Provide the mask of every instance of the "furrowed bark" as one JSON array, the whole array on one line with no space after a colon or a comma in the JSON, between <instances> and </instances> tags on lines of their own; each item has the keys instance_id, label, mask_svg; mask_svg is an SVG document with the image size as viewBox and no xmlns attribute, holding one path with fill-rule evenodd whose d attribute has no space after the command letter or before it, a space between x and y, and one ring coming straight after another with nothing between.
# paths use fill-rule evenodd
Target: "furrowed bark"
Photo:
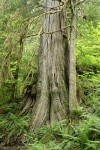
<instances>
[{"instance_id":1,"label":"furrowed bark","mask_svg":"<svg viewBox=\"0 0 100 150\"><path fill-rule=\"evenodd\" d=\"M66 82L66 70L65 70L67 65L66 62L66 54L68 50L68 44L67 35L65 27L66 25L64 7L63 9L61 5L62 3L56 0L46 0L45 6L46 10L46 15L45 13L43 24L43 32L41 35L41 39L39 51L39 68L38 73L39 73L38 77L37 90L37 95L35 104L33 108L32 118L30 127L32 131L33 130L38 127L42 125L50 123L54 123L56 122L67 118L68 102L68 90L67 88L68 86Z\"/></svg>"}]
</instances>

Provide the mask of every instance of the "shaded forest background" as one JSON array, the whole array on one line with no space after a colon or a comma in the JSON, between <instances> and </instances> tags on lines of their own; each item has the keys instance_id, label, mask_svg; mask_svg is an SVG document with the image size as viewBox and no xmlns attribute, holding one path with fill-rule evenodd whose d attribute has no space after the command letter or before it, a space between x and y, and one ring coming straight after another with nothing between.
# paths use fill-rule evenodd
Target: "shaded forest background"
<instances>
[{"instance_id":1,"label":"shaded forest background","mask_svg":"<svg viewBox=\"0 0 100 150\"><path fill-rule=\"evenodd\" d=\"M31 150L51 150L60 150L64 149L73 150L95 150L100 148L100 140L99 142L100 134L100 118L99 120L100 112L100 10L100 0L96 0L86 1L77 5L76 9L77 14L76 39L76 59L77 81L77 96L79 105L75 111L75 115L79 121L74 125L69 122L65 120L53 125L48 125L36 130L35 132L29 132L29 125L30 125L32 105L27 106L27 102L29 98L31 99L37 95L33 94L36 93L32 85L37 82L38 59L39 39L41 31L42 21L44 14L45 14L44 9L43 2L38 0L0 0L0 66L0 139L1 147L12 146L10 147L16 146L16 148L19 146L24 146L23 150L24 149ZM67 20L68 21L68 25L70 25L70 8ZM23 101L25 102L27 107L23 107Z\"/></svg>"}]
</instances>

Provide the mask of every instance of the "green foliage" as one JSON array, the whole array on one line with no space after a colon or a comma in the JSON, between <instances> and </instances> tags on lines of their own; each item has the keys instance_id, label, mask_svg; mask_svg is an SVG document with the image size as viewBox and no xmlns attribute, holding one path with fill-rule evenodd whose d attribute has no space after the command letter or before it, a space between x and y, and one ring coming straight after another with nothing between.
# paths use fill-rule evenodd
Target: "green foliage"
<instances>
[{"instance_id":1,"label":"green foliage","mask_svg":"<svg viewBox=\"0 0 100 150\"><path fill-rule=\"evenodd\" d=\"M93 73L85 71L84 74L80 75L79 76L79 77L81 81L80 80L80 85L82 88L84 94L84 98L83 96L82 100L85 105L83 106L88 110L84 110L87 111L87 116L90 112L90 114L94 114L98 116L100 115L100 100L99 102L100 94L100 74L95 74L92 72Z\"/></svg>"},{"instance_id":2,"label":"green foliage","mask_svg":"<svg viewBox=\"0 0 100 150\"><path fill-rule=\"evenodd\" d=\"M84 112L83 107L79 106L78 105L74 111L74 115L80 118L83 117Z\"/></svg>"},{"instance_id":3,"label":"green foliage","mask_svg":"<svg viewBox=\"0 0 100 150\"><path fill-rule=\"evenodd\" d=\"M61 122L57 124L50 126L46 126L41 128L37 130L33 133L26 134L25 137L24 141L27 145L28 144L27 150L38 150L42 149L53 150L64 150L68 149L69 150L72 148L73 148L76 150L94 150L99 148L100 140L99 142L100 130L100 120L99 118L94 116L90 116L90 117L86 119L81 122L80 122L78 126L73 126L69 124L66 123L66 121Z\"/></svg>"},{"instance_id":4,"label":"green foliage","mask_svg":"<svg viewBox=\"0 0 100 150\"><path fill-rule=\"evenodd\" d=\"M84 106L84 110L83 114L81 114L82 116L87 115L94 114L98 116L100 115L100 104L99 100L100 94L100 54L99 49L100 37L99 39L100 32L99 27L100 29L100 20L99 22L100 13L98 10L100 7L100 0L95 1L93 0L89 1L87 1L80 6L80 11L78 19L77 28L78 28L76 50L77 65L77 69L79 80L79 87L81 95L79 95L81 100L82 106L83 108ZM83 18L84 14L86 17L86 19ZM82 89L82 93L81 91Z\"/></svg>"},{"instance_id":5,"label":"green foliage","mask_svg":"<svg viewBox=\"0 0 100 150\"><path fill-rule=\"evenodd\" d=\"M90 149L88 148L96 149L92 147L93 145L91 144L94 144L94 147L98 148L96 147L98 147L100 142L99 141L100 130L99 132L100 128L100 119L96 117L93 116L86 120L81 122L79 126L78 133L77 131L78 135L78 140L81 148L83 147L85 149ZM96 144L97 142L97 146Z\"/></svg>"},{"instance_id":6,"label":"green foliage","mask_svg":"<svg viewBox=\"0 0 100 150\"><path fill-rule=\"evenodd\" d=\"M31 147L27 150L48 150L48 149L45 144L44 144L37 142L35 143L29 146Z\"/></svg>"},{"instance_id":7,"label":"green foliage","mask_svg":"<svg viewBox=\"0 0 100 150\"><path fill-rule=\"evenodd\" d=\"M0 139L0 141L2 145L14 144L14 142L17 143L15 142L20 142L22 141L17 141L18 139L22 140L20 139L22 135L22 134L27 132L29 125L29 117L28 115L23 117L16 115L12 113L8 113L7 115L0 115L0 136L1 134Z\"/></svg>"}]
</instances>

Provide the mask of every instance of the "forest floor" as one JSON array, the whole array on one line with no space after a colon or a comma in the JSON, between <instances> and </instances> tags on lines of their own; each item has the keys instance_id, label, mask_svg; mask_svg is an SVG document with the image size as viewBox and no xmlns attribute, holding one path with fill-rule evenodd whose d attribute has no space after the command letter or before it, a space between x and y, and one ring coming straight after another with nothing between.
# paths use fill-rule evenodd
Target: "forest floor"
<instances>
[{"instance_id":1,"label":"forest floor","mask_svg":"<svg viewBox=\"0 0 100 150\"><path fill-rule=\"evenodd\" d=\"M19 146L0 146L0 150L20 150L24 147Z\"/></svg>"},{"instance_id":2,"label":"forest floor","mask_svg":"<svg viewBox=\"0 0 100 150\"><path fill-rule=\"evenodd\" d=\"M23 148L23 146L19 146L17 145L15 146L0 146L0 150L22 150ZM24 148L24 150L25 150L25 149Z\"/></svg>"}]
</instances>

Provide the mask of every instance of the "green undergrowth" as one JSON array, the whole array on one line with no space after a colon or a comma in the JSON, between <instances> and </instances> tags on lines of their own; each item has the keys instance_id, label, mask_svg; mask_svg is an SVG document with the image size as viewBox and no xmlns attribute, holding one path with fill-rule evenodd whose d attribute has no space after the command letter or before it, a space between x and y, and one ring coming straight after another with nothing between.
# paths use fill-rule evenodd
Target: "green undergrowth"
<instances>
[{"instance_id":1,"label":"green undergrowth","mask_svg":"<svg viewBox=\"0 0 100 150\"><path fill-rule=\"evenodd\" d=\"M9 103L9 104L5 101L1 103L0 104L1 105L0 112L1 110L5 111L0 114L0 142L2 146L15 145L25 145L24 150L77 150L99 150L100 140L99 142L100 136L100 118L99 120L100 112L100 101L99 103L100 95L100 75L93 72L92 73L88 71L84 71L84 73L79 75L78 76L78 82L79 86L80 98L79 105L75 111L75 115L77 116L79 121L74 126L69 123L65 122L67 121L60 122L54 125L49 126L45 126L39 129L34 132L29 133L30 115L22 116L18 115L17 109L18 104L16 103Z\"/></svg>"},{"instance_id":2,"label":"green undergrowth","mask_svg":"<svg viewBox=\"0 0 100 150\"><path fill-rule=\"evenodd\" d=\"M84 72L84 74L80 75L79 74L80 81L80 85L82 88L83 97L81 97L82 99L82 105L84 105L85 110L87 113L87 115L96 114L94 115L100 116L100 74L95 74L92 72L93 73L89 72Z\"/></svg>"},{"instance_id":3,"label":"green undergrowth","mask_svg":"<svg viewBox=\"0 0 100 150\"><path fill-rule=\"evenodd\" d=\"M16 115L12 113L8 113L6 114L0 115L0 142L2 146L6 146L10 145L10 146L18 144L17 145L23 144L22 143L22 135L28 131L29 123L29 117L30 119L29 115L23 116L24 117L17 115Z\"/></svg>"},{"instance_id":4,"label":"green undergrowth","mask_svg":"<svg viewBox=\"0 0 100 150\"><path fill-rule=\"evenodd\" d=\"M27 145L26 150L73 150L71 149L78 150L94 150L98 149L99 150L100 140L99 142L100 132L100 123L99 125L100 119L97 117L93 116L86 119L85 119L76 126L72 126L71 124L67 124L66 121L60 122L54 125L48 126L46 126L37 130L34 132L27 134L24 135L24 142Z\"/></svg>"},{"instance_id":5,"label":"green undergrowth","mask_svg":"<svg viewBox=\"0 0 100 150\"><path fill-rule=\"evenodd\" d=\"M24 141L25 145L29 145L26 148L26 150L73 150L99 150L100 148L100 117L100 90L100 74L93 71L87 71L87 70L82 73L84 74L79 74L78 77L80 96L80 100L79 105L75 111L75 115L77 116L80 121L75 125L74 126L69 123L66 123L66 121L64 121L54 125L44 127L35 131L36 132L29 133L24 135Z\"/></svg>"}]
</instances>

